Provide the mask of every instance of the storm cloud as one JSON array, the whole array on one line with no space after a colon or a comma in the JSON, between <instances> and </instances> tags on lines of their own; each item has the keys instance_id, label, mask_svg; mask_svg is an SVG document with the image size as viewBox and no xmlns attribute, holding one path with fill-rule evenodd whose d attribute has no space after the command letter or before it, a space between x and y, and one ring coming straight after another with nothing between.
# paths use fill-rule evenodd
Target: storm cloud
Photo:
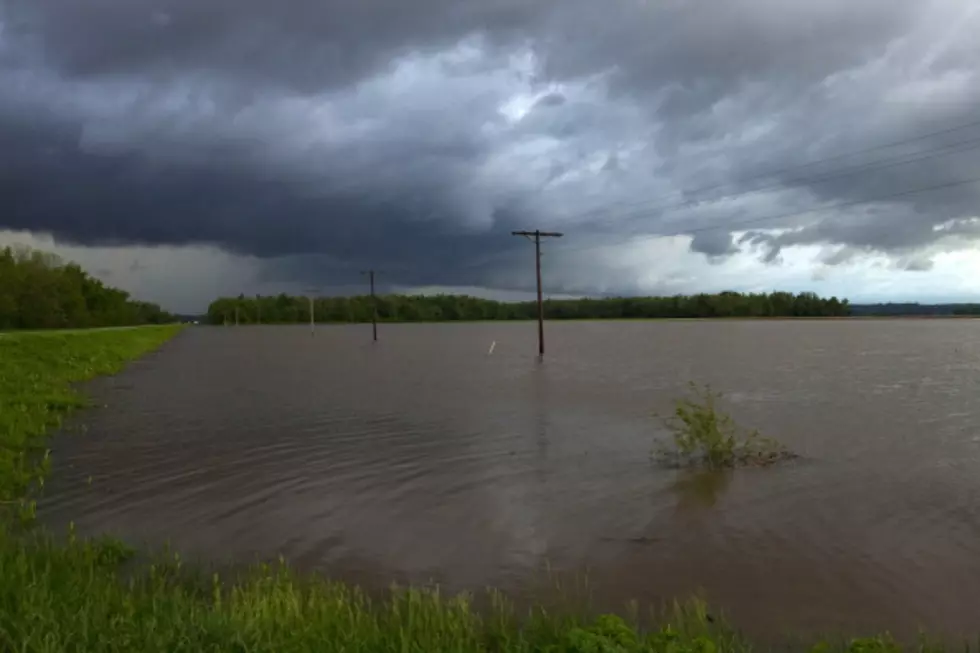
<instances>
[{"instance_id":1,"label":"storm cloud","mask_svg":"<svg viewBox=\"0 0 980 653\"><path fill-rule=\"evenodd\" d=\"M884 255L901 270L929 271L932 256L974 247L980 190L980 6L969 0L820 0L592 1L578 0L343 0L30 0L0 0L0 228L51 234L61 242L90 246L207 246L260 261L266 282L349 285L365 267L381 267L394 287L450 285L520 290L528 288L527 243L510 236L511 229L558 229L567 237L549 244L549 283L556 293L605 293L669 289L668 275L642 284L650 269L643 259L617 255L617 248L680 240L715 265L745 255L778 267L786 247L823 247L814 265L834 267Z\"/></svg>"}]
</instances>

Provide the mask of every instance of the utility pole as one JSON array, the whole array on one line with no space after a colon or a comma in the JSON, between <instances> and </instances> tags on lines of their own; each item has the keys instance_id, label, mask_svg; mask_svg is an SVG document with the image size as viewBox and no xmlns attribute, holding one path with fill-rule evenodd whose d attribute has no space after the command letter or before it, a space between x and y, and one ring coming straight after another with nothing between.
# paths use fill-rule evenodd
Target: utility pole
<instances>
[{"instance_id":1,"label":"utility pole","mask_svg":"<svg viewBox=\"0 0 980 653\"><path fill-rule=\"evenodd\" d=\"M369 276L370 288L370 294L372 302L372 322L373 340L378 341L377 330L377 301L375 291L375 270L362 271L362 274L366 274Z\"/></svg>"},{"instance_id":2,"label":"utility pole","mask_svg":"<svg viewBox=\"0 0 980 653\"><path fill-rule=\"evenodd\" d=\"M535 246L535 255L537 288L538 332L539 356L543 357L544 353L544 334L543 323L544 317L542 293L541 260L541 255L540 242L542 237L562 237L563 233L553 232L545 232L538 230L533 231L513 231L511 235L520 236L524 236L533 242Z\"/></svg>"},{"instance_id":3,"label":"utility pole","mask_svg":"<svg viewBox=\"0 0 980 653\"><path fill-rule=\"evenodd\" d=\"M257 324L261 325L262 322L261 317L261 295L256 295L257 318Z\"/></svg>"}]
</instances>

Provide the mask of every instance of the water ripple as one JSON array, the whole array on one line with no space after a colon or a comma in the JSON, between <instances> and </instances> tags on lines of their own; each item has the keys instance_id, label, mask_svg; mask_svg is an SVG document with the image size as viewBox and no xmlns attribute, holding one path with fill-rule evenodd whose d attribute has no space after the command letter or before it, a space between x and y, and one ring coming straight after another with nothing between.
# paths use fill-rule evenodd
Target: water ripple
<instances>
[{"instance_id":1,"label":"water ripple","mask_svg":"<svg viewBox=\"0 0 980 653\"><path fill-rule=\"evenodd\" d=\"M442 582L456 590L495 585L522 591L534 586L543 568L575 576L589 569L597 603L618 609L628 598L655 601L701 589L749 630L863 627L898 632L919 625L954 633L974 629L969 607L980 600L980 488L980 413L974 405L980 385L980 329L971 321L782 322L550 323L548 360L534 360L534 329L526 324L384 326L380 343L365 342L362 327L324 327L313 338L302 328L194 329L123 375L90 386L102 408L82 415L87 433L66 432L54 439L55 471L41 506L42 518L59 527L73 519L83 532L110 531L154 546L169 540L186 553L227 562L283 553L301 565L360 582ZM667 411L691 379L724 391L733 416L805 455L798 464L726 475L694 475L652 467L647 458L657 426L650 413Z\"/></svg>"}]
</instances>

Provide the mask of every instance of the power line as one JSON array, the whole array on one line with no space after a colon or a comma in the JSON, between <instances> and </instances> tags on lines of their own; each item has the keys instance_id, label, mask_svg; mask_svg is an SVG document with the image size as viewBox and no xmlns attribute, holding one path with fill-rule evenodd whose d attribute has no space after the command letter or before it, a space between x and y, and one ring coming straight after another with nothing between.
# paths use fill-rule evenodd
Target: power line
<instances>
[{"instance_id":1,"label":"power line","mask_svg":"<svg viewBox=\"0 0 980 653\"><path fill-rule=\"evenodd\" d=\"M766 187L753 189L705 200L690 200L673 205L667 205L629 213L616 215L622 218L645 218L655 212L687 207L703 202L715 202L773 189L788 188L804 184L814 184L862 171L890 168L980 148L980 137L961 142L922 152L905 154L892 158L844 169L840 171L812 177L804 177L793 179ZM465 267L481 267L500 259L504 254L484 258ZM602 214L601 210L571 216L578 218ZM728 224L708 227L708 230L725 228ZM579 251L583 248L566 248L559 251ZM682 233L698 233L699 231L687 230ZM638 232L632 232L631 236L642 235ZM923 192L929 189L924 189L912 192ZM811 209L807 212L825 209ZM607 211L606 215L615 215ZM590 245L584 249L596 247ZM873 199L864 201L879 201Z\"/></svg>"},{"instance_id":2,"label":"power line","mask_svg":"<svg viewBox=\"0 0 980 653\"><path fill-rule=\"evenodd\" d=\"M680 189L641 200L614 202L602 208L565 216L565 219L575 220L612 215L610 208L635 209L678 195L697 195L758 179L764 179L788 172L798 171L834 161L900 146L980 126L980 119L971 122L865 148L850 151L814 160L806 163L778 168L703 187L690 189ZM746 194L811 183L841 175L851 174L864 169L874 169L879 166L886 167L911 163L933 157L929 156L891 163L893 159L937 152L936 156L974 149L962 145L979 142L980 138L943 146L937 149L903 154L859 165L826 175L813 178L800 177L761 188L723 195L710 200L698 199L685 200L679 203L657 207L653 210L667 210L689 206L704 201L717 201ZM332 187L331 191L342 192L364 186L362 181ZM619 215L626 218L646 216L646 208L640 213L633 211ZM383 200L379 205L386 203L397 205L394 200ZM951 152L939 153L947 148L954 148Z\"/></svg>"},{"instance_id":3,"label":"power line","mask_svg":"<svg viewBox=\"0 0 980 653\"><path fill-rule=\"evenodd\" d=\"M772 169L766 172L751 175L720 183L693 189L681 189L642 200L615 203L610 206L628 208L643 206L661 199L680 194L688 194L695 195L756 179L762 179L789 172L819 165L828 162L911 143L973 127L980 126L980 120L969 123L871 147L819 159L803 164ZM603 209L593 212L586 212L568 217L577 218L589 217L595 213L605 213L609 209ZM875 165L875 161L864 165ZM962 145L963 143L953 144Z\"/></svg>"},{"instance_id":4,"label":"power line","mask_svg":"<svg viewBox=\"0 0 980 653\"><path fill-rule=\"evenodd\" d=\"M771 170L704 187L691 189L681 189L642 200L619 202L607 205L605 208L566 217L573 219L587 218L596 215L609 215L609 208L616 207L628 209L642 206L680 194L699 194L752 180L770 177L787 172L809 168L833 161L899 146L979 126L980 120L971 122L865 148L850 151L818 159L805 163ZM333 192L360 191L366 188L362 180L338 185L326 190ZM398 205L394 199L385 199L378 203L379 206L386 204ZM766 189L758 189L750 192L759 192Z\"/></svg>"},{"instance_id":5,"label":"power line","mask_svg":"<svg viewBox=\"0 0 980 653\"><path fill-rule=\"evenodd\" d=\"M980 182L980 177L976 177L922 188L909 190L868 199L844 202L828 206L776 215L733 222L726 225L717 225L686 230L682 233L700 233L714 229L732 226L743 226L769 220L787 218L814 212L819 212L858 205L877 202L920 193L967 185Z\"/></svg>"},{"instance_id":6,"label":"power line","mask_svg":"<svg viewBox=\"0 0 980 653\"><path fill-rule=\"evenodd\" d=\"M710 198L692 199L672 204L662 205L624 213L614 213L604 208L564 217L574 219L581 219L591 217L609 217L628 218L646 217L652 212L657 212L685 208L705 202L711 203L757 193L820 183L830 180L851 175L858 172L879 170L900 166L980 148L980 136L963 142L946 145L937 148L920 152L908 153L811 177L796 177L766 186L726 194ZM634 206L642 206L647 202L638 202ZM682 193L688 191L676 191Z\"/></svg>"},{"instance_id":7,"label":"power line","mask_svg":"<svg viewBox=\"0 0 980 653\"><path fill-rule=\"evenodd\" d=\"M941 184L858 200L848 201L820 207L729 222L722 224L710 225L683 230L675 233L647 234L649 235L634 234L648 239L686 235L690 235L712 231L718 229L734 230L733 227L737 228L773 220L779 220L808 214L878 202L921 193L968 185L980 182L980 176ZM558 251L559 254L581 251L585 251L626 244L631 240L623 240L618 242L581 247L565 248Z\"/></svg>"},{"instance_id":8,"label":"power line","mask_svg":"<svg viewBox=\"0 0 980 653\"><path fill-rule=\"evenodd\" d=\"M661 211L689 206L704 201L716 202L720 200L781 188L790 188L797 185L816 183L864 171L894 167L975 149L980 146L980 137L919 152L907 153L842 169L837 171L812 177L798 177L771 185L709 199L692 199L677 204L650 208L626 214L619 214L619 218L646 217L653 211ZM975 121L873 146L818 159L802 164L774 169L725 182L693 189L681 189L660 196L661 198L679 194L699 194L756 179L761 179L788 172L800 170L859 155L905 145L975 127L980 126L980 119ZM852 206L977 182L979 179L970 179L866 199L841 203L783 214L766 216L723 224L687 229L675 234L648 234L650 238L701 233L718 229L722 229ZM571 215L566 218L579 219L594 216L611 216L610 207L641 207L659 199L655 197L639 201L614 203L605 208ZM630 240L624 240L616 243L559 249L559 253L582 251L625 244ZM480 267L497 260L500 256L492 256L466 267ZM633 232L629 238L644 235L639 232ZM344 185L331 190L345 190Z\"/></svg>"}]
</instances>

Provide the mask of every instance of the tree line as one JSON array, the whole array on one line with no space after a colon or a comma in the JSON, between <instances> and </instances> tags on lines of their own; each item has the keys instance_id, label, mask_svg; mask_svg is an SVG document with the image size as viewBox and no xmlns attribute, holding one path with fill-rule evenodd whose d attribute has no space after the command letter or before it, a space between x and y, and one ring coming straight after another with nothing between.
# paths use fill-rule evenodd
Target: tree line
<instances>
[{"instance_id":1,"label":"tree line","mask_svg":"<svg viewBox=\"0 0 980 653\"><path fill-rule=\"evenodd\" d=\"M852 315L859 316L891 317L902 316L969 316L980 315L980 304L970 303L924 304L906 302L908 303L885 303L852 305Z\"/></svg>"},{"instance_id":2,"label":"tree line","mask_svg":"<svg viewBox=\"0 0 980 653\"><path fill-rule=\"evenodd\" d=\"M722 292L717 294L659 297L625 297L548 300L544 302L545 319L713 318L728 317L832 317L850 315L850 306L847 300L825 299L808 292L795 294L783 292L753 293ZM370 322L376 310L378 321L393 322L511 320L536 319L537 302L503 302L462 295L392 295L376 296L322 297L313 299L314 321L343 323ZM296 323L310 321L309 297L281 294L276 296L234 297L219 298L210 304L206 320L212 324Z\"/></svg>"},{"instance_id":3,"label":"tree line","mask_svg":"<svg viewBox=\"0 0 980 653\"><path fill-rule=\"evenodd\" d=\"M155 304L133 300L127 292L107 286L87 273L74 263L65 263L55 255L26 248L8 247L0 249L0 329L38 329L122 326L172 322L175 318Z\"/></svg>"}]
</instances>

